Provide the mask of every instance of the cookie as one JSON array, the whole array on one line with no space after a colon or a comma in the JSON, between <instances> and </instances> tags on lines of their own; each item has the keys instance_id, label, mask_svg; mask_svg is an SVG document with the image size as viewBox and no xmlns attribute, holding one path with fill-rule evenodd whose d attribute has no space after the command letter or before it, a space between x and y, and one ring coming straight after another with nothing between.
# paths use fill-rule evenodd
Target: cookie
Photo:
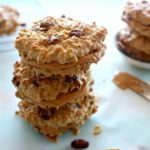
<instances>
[{"instance_id":1,"label":"cookie","mask_svg":"<svg viewBox=\"0 0 150 150\"><path fill-rule=\"evenodd\" d=\"M19 107L20 109L17 113L17 114L31 124L36 129L41 133L45 135L50 141L55 142L58 140L58 137L69 129L72 129L75 134L79 133L79 129L80 125L84 124L85 120L87 120L91 115L97 111L97 106L95 101L95 97L91 95L88 95L81 99L79 102L71 104L66 104L60 108L58 110L54 108L48 109L43 109L38 106L35 105L27 102L26 101L22 101L19 103Z\"/></svg>"},{"instance_id":2,"label":"cookie","mask_svg":"<svg viewBox=\"0 0 150 150\"><path fill-rule=\"evenodd\" d=\"M136 33L135 32L128 29L123 29L118 35L117 40L117 44L120 48L122 51L122 52L131 57L138 60L146 62L150 62L150 52L149 43L149 39L139 35L140 34Z\"/></svg>"},{"instance_id":3,"label":"cookie","mask_svg":"<svg viewBox=\"0 0 150 150\"><path fill-rule=\"evenodd\" d=\"M150 38L150 3L148 1L144 0L140 1L134 2L131 1L127 3L127 7L126 5L122 16L122 20L126 22L131 29L134 30L139 33L139 34L147 37Z\"/></svg>"},{"instance_id":4,"label":"cookie","mask_svg":"<svg viewBox=\"0 0 150 150\"><path fill-rule=\"evenodd\" d=\"M124 28L126 29L122 29L119 34L119 37L118 37L120 41L123 41L121 42L125 44L125 45L134 49L138 49L136 50L146 53L148 55L150 55L150 38L145 38L147 37L142 36L136 32L132 30L129 28Z\"/></svg>"},{"instance_id":5,"label":"cookie","mask_svg":"<svg viewBox=\"0 0 150 150\"><path fill-rule=\"evenodd\" d=\"M42 20L35 22L31 30L27 30L25 29L20 32L16 40L15 46L18 50L23 62L29 67L29 66L40 72L46 72L46 74L50 73L50 75L55 73L60 74L65 71L65 74L69 74L73 71L74 74L77 71L81 72L83 68L89 69L89 64L93 63L97 63L103 55L105 50L105 44L103 44L104 39L107 32L104 27L97 27L96 23L90 24L85 24L80 21L69 18L59 18L47 17ZM74 68L74 72L72 68Z\"/></svg>"},{"instance_id":6,"label":"cookie","mask_svg":"<svg viewBox=\"0 0 150 150\"><path fill-rule=\"evenodd\" d=\"M10 6L4 5L0 5L0 35L5 34L9 34L16 31L16 29L18 25L18 19L19 15L18 11L14 8L13 8Z\"/></svg>"},{"instance_id":7,"label":"cookie","mask_svg":"<svg viewBox=\"0 0 150 150\"><path fill-rule=\"evenodd\" d=\"M90 71L83 75L75 75L71 76L67 75L63 76L58 75L54 75L50 77L46 78L36 76L31 74L30 71L23 67L21 65L18 61L15 65L15 69L13 81L14 84L17 88L16 96L24 100L29 101L38 105L42 107L56 107L58 108L65 104L69 102L72 102L81 97L85 95L89 89L92 89L91 84L93 84L93 80L91 77Z\"/></svg>"},{"instance_id":8,"label":"cookie","mask_svg":"<svg viewBox=\"0 0 150 150\"><path fill-rule=\"evenodd\" d=\"M17 89L16 96L20 98L18 115L28 122L51 141L56 142L59 136L69 129L72 129L74 133L78 133L80 125L82 125L91 115L97 111L97 106L92 87L94 81L91 76L90 70L90 66L92 63L96 63L101 59L105 52L106 47L104 41L107 31L104 27L98 27L95 23L89 24L83 23L78 20L74 20L70 18L59 18L47 17L34 23L31 29L22 29L16 39L15 46L18 50L21 60L14 65L15 70L14 73L14 77L12 81L16 88Z\"/></svg>"}]
</instances>

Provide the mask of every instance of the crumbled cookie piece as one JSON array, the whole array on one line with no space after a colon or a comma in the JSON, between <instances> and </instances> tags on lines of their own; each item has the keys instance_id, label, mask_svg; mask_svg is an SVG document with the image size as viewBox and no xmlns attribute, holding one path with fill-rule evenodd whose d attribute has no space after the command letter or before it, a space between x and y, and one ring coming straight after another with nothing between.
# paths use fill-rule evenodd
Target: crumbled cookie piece
<instances>
[{"instance_id":1,"label":"crumbled cookie piece","mask_svg":"<svg viewBox=\"0 0 150 150\"><path fill-rule=\"evenodd\" d=\"M93 135L99 135L102 131L101 127L98 125L96 126L95 126L93 131Z\"/></svg>"}]
</instances>

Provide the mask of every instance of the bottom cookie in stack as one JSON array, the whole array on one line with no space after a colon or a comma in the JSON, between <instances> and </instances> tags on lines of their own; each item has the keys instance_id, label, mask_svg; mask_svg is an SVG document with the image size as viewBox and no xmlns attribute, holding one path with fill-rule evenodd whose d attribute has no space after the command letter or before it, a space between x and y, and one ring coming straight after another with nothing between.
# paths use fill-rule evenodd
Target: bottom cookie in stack
<instances>
[{"instance_id":1,"label":"bottom cookie in stack","mask_svg":"<svg viewBox=\"0 0 150 150\"><path fill-rule=\"evenodd\" d=\"M58 109L54 108L44 109L40 107L35 104L32 104L26 101L22 100L19 104L20 111L17 111L17 114L28 122L34 127L41 133L45 135L50 141L56 142L59 136L69 129L72 129L74 134L78 134L79 132L79 126L83 124L84 124L85 120L87 120L91 115L97 111L97 106L95 98L92 94L89 93L89 95L82 97L78 102L72 103L68 103L64 105Z\"/></svg>"},{"instance_id":2,"label":"bottom cookie in stack","mask_svg":"<svg viewBox=\"0 0 150 150\"><path fill-rule=\"evenodd\" d=\"M118 35L117 39L117 43L118 45L122 50L122 52L131 57L141 61L150 62L150 39L146 37L140 35L136 32L131 30L130 28L126 28L126 29L121 30Z\"/></svg>"}]
</instances>

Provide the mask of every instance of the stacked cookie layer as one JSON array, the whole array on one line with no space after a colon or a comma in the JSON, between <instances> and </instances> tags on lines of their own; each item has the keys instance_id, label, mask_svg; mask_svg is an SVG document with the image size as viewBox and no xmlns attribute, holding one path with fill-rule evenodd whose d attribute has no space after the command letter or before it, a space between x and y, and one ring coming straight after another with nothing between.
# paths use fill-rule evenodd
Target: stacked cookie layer
<instances>
[{"instance_id":1,"label":"stacked cookie layer","mask_svg":"<svg viewBox=\"0 0 150 150\"><path fill-rule=\"evenodd\" d=\"M128 2L123 13L122 18L127 24L128 26L127 28L122 30L119 34L118 40L120 45L122 49L123 47L124 52L134 58L139 60L144 61L150 62L150 4L148 1L144 0L140 1L134 2Z\"/></svg>"},{"instance_id":2,"label":"stacked cookie layer","mask_svg":"<svg viewBox=\"0 0 150 150\"><path fill-rule=\"evenodd\" d=\"M17 89L16 96L20 98L19 108L20 108L17 114L26 120L40 132L47 136L52 141L56 141L58 137L68 129L72 129L75 134L79 133L78 127L94 113L97 111L97 107L92 87L94 82L91 76L89 69L90 65L99 61L103 55L105 50L105 46L103 43L106 33L106 29L102 27L98 28L95 23L91 24L85 24L77 20L74 20L70 18L57 18L47 17L42 20L35 22L31 30L21 30L16 40L16 47L19 51L21 61L16 63L14 67L15 68L13 82Z\"/></svg>"}]
</instances>

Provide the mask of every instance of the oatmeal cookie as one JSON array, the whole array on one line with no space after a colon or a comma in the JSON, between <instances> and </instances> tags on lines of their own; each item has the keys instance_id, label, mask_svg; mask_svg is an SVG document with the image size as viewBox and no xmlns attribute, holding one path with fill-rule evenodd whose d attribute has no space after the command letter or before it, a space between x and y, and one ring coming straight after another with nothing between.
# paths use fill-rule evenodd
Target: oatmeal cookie
<instances>
[{"instance_id":1,"label":"oatmeal cookie","mask_svg":"<svg viewBox=\"0 0 150 150\"><path fill-rule=\"evenodd\" d=\"M125 9L122 16L122 20L124 20L130 27L131 28L136 31L140 34L149 38L150 38L150 3L148 1L144 0L135 2L129 1L125 7Z\"/></svg>"},{"instance_id":2,"label":"oatmeal cookie","mask_svg":"<svg viewBox=\"0 0 150 150\"><path fill-rule=\"evenodd\" d=\"M134 48L132 49L137 49L137 50L145 53L146 54L150 55L150 38L145 38L147 37L142 36L136 32L132 30L129 28L124 28L126 29L122 29L119 34L119 38L118 36L119 40L120 40L129 47Z\"/></svg>"},{"instance_id":3,"label":"oatmeal cookie","mask_svg":"<svg viewBox=\"0 0 150 150\"><path fill-rule=\"evenodd\" d=\"M74 75L72 76L68 75L62 76L58 75L54 75L47 78L45 78L38 76L33 75L31 72L24 67L18 62L16 62L15 67L15 69L13 81L14 84L17 88L16 96L24 100L29 101L33 103L36 103L42 107L56 107L58 108L68 102L71 102L76 100L85 95L89 89L92 89L90 85L94 83L92 79L89 70L86 74L82 75Z\"/></svg>"},{"instance_id":4,"label":"oatmeal cookie","mask_svg":"<svg viewBox=\"0 0 150 150\"><path fill-rule=\"evenodd\" d=\"M85 120L87 120L91 115L97 111L97 105L95 99L96 98L92 95L88 95L88 96L83 97L79 102L71 104L66 104L58 109L58 110L54 108L47 109L43 109L38 106L35 105L27 102L26 101L22 101L19 103L19 107L20 109L17 113L18 115L27 121L41 133L45 135L50 141L55 142L56 142L59 136L69 129L72 129L75 134L79 133L79 126L83 124L84 124Z\"/></svg>"},{"instance_id":5,"label":"oatmeal cookie","mask_svg":"<svg viewBox=\"0 0 150 150\"><path fill-rule=\"evenodd\" d=\"M0 5L0 35L5 34L9 34L15 31L16 31L16 29L18 25L18 19L19 15L18 11L10 6L4 5Z\"/></svg>"},{"instance_id":6,"label":"oatmeal cookie","mask_svg":"<svg viewBox=\"0 0 150 150\"><path fill-rule=\"evenodd\" d=\"M85 66L88 68L90 63L97 63L103 55L105 50L105 46L103 43L105 36L107 32L104 27L97 27L96 23L90 24L85 24L80 21L69 18L59 18L47 17L42 20L35 22L31 30L27 30L25 29L20 32L16 40L16 47L18 50L23 62L27 65L40 71L52 72L56 72L61 71L58 73L71 69L70 73L74 67L76 71L84 68L84 64L89 64Z\"/></svg>"},{"instance_id":7,"label":"oatmeal cookie","mask_svg":"<svg viewBox=\"0 0 150 150\"><path fill-rule=\"evenodd\" d=\"M119 48L120 48L122 52L131 57L141 61L150 62L150 52L149 43L149 39L146 38L141 36L138 34L127 29L123 29L118 35L117 40L117 44Z\"/></svg>"}]
</instances>

